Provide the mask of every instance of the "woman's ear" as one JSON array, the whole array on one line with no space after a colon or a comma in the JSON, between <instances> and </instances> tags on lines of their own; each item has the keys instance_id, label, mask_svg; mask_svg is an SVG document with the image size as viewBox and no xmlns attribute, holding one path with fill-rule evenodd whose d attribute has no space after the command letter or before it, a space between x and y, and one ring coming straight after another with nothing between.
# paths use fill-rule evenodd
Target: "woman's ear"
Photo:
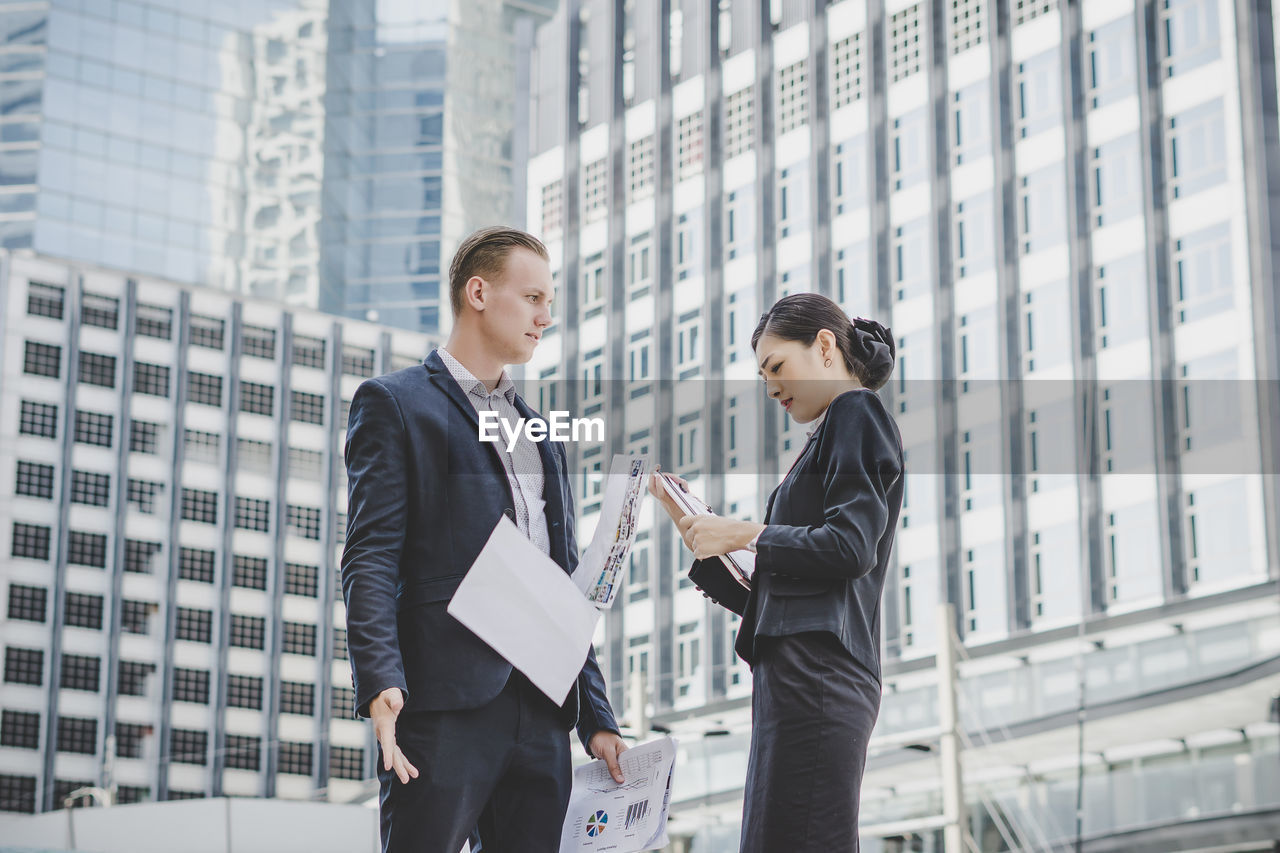
<instances>
[{"instance_id":1,"label":"woman's ear","mask_svg":"<svg viewBox=\"0 0 1280 853\"><path fill-rule=\"evenodd\" d=\"M816 336L815 342L818 346L818 353L820 360L831 359L836 359L840 354L837 340L833 332L828 329L821 329Z\"/></svg>"}]
</instances>

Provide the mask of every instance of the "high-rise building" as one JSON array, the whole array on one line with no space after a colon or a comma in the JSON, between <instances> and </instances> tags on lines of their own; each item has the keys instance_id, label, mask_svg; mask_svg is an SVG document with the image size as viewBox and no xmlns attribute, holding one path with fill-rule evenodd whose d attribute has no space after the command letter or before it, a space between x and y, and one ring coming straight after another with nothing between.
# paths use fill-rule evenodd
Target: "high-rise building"
<instances>
[{"instance_id":1,"label":"high-rise building","mask_svg":"<svg viewBox=\"0 0 1280 853\"><path fill-rule=\"evenodd\" d=\"M336 573L347 513L342 447L349 401L362 379L421 361L432 342L425 336L197 287L21 252L0 255L0 603L0 641L4 657L0 696L0 812L59 809L68 793L86 786L115 787L118 802L212 796L267 796L344 801L365 796L373 752L368 724L354 719L342 597Z\"/></svg>"},{"instance_id":2,"label":"high-rise building","mask_svg":"<svg viewBox=\"0 0 1280 853\"><path fill-rule=\"evenodd\" d=\"M805 433L763 398L749 339L760 313L785 293L815 290L894 329L896 373L881 393L904 434L908 487L882 604L885 691L861 802L865 850L936 849L942 791L938 762L938 605L949 604L957 620L966 795L981 849L1025 848L1082 837L1099 849L1154 850L1272 838L1266 817L1280 804L1273 677L1280 665L1280 523L1276 258L1280 156L1273 4L1225 0L719 2L570 0L537 35L527 223L551 248L560 315L529 367L549 405L606 418L608 441L577 448L576 500L590 531L610 451L648 451L730 514L758 519ZM699 849L736 850L748 736L750 673L732 652L736 618L703 600L684 577L690 559L666 519L640 527L627 585L596 643L616 707L684 734L671 830L699 838Z\"/></svg>"},{"instance_id":3,"label":"high-rise building","mask_svg":"<svg viewBox=\"0 0 1280 853\"><path fill-rule=\"evenodd\" d=\"M434 4L364 0L273 0L269 2L122 0L100 3L44 0L0 5L0 247L58 257L424 331L440 331L440 265L463 236L478 225L510 221L524 210L522 191L528 98L521 90L535 23L547 19L555 1Z\"/></svg>"}]
</instances>

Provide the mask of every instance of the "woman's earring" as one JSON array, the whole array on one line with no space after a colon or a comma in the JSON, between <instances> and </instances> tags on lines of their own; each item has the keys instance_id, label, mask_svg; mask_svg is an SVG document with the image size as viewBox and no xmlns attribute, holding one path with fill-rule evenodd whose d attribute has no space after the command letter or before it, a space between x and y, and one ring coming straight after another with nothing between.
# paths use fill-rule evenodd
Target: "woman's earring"
<instances>
[{"instance_id":1,"label":"woman's earring","mask_svg":"<svg viewBox=\"0 0 1280 853\"><path fill-rule=\"evenodd\" d=\"M824 367L830 368L832 365L832 360L828 357L824 362Z\"/></svg>"}]
</instances>

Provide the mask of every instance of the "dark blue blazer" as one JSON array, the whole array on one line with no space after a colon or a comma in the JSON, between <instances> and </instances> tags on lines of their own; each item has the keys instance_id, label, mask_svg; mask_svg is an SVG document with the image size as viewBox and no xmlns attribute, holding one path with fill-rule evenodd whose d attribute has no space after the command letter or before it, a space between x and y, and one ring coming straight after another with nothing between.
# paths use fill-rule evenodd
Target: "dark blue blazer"
<instances>
[{"instance_id":1,"label":"dark blue blazer","mask_svg":"<svg viewBox=\"0 0 1280 853\"><path fill-rule=\"evenodd\" d=\"M756 571L735 647L742 659L754 664L756 636L784 636L813 631L832 632L869 673L880 680L880 615L882 591L903 498L904 466L899 430L876 393L864 388L841 393L832 401L816 434L807 442L787 476L769 498L764 528L757 541Z\"/></svg>"},{"instance_id":2,"label":"dark blue blazer","mask_svg":"<svg viewBox=\"0 0 1280 853\"><path fill-rule=\"evenodd\" d=\"M345 445L349 485L348 529L342 561L342 581L357 714L368 716L368 703L383 690L396 686L407 692L406 711L470 709L483 706L500 694L512 670L512 665L446 612L447 605L503 514L515 520L514 499L496 444L480 443L476 410L434 350L424 363L363 382L353 396ZM552 559L570 574L578 563L573 504L563 447L546 440L539 444L545 475L544 499ZM562 708L566 728L576 727L584 746L599 729L618 730L593 649ZM515 406L524 418L539 417L517 394Z\"/></svg>"}]
</instances>

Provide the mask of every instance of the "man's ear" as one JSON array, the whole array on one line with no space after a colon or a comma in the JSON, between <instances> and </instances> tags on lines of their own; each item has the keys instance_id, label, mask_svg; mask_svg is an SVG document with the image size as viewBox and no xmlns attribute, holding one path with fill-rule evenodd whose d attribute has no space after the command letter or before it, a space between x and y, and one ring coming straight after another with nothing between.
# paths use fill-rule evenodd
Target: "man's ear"
<instances>
[{"instance_id":1,"label":"man's ear","mask_svg":"<svg viewBox=\"0 0 1280 853\"><path fill-rule=\"evenodd\" d=\"M486 289L487 282L480 276L472 276L466 283L463 294L465 303L477 311L483 311L485 307Z\"/></svg>"}]
</instances>

